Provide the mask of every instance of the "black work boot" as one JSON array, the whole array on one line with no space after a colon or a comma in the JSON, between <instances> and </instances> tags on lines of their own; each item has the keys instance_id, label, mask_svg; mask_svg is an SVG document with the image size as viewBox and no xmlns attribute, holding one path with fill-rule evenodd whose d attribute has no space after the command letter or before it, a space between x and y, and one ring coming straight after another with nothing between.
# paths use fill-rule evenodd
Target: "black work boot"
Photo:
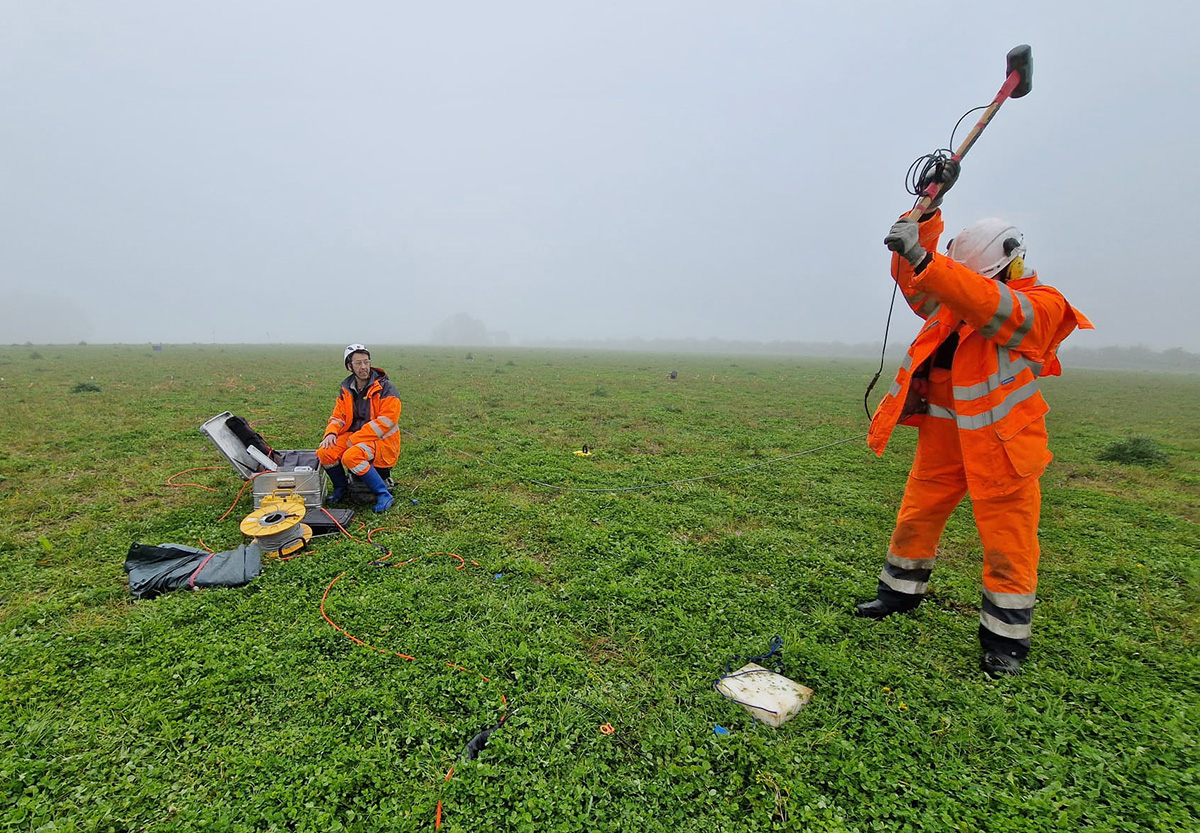
<instances>
[{"instance_id":1,"label":"black work boot","mask_svg":"<svg viewBox=\"0 0 1200 833\"><path fill-rule=\"evenodd\" d=\"M894 613L907 612L915 609L920 603L922 597L914 597L910 600L898 601L888 601L878 598L857 605L854 612L855 616L877 620L882 619Z\"/></svg>"},{"instance_id":2,"label":"black work boot","mask_svg":"<svg viewBox=\"0 0 1200 833\"><path fill-rule=\"evenodd\" d=\"M1015 675L1020 674L1022 661L1014 654L1000 652L986 651L981 661L981 669L994 678L1006 675Z\"/></svg>"}]
</instances>

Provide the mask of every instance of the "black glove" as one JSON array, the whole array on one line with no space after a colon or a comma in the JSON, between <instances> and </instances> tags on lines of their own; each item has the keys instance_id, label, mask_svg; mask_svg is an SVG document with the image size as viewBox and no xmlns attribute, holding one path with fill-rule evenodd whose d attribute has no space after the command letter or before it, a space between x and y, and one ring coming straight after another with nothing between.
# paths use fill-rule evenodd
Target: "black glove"
<instances>
[{"instance_id":1,"label":"black glove","mask_svg":"<svg viewBox=\"0 0 1200 833\"><path fill-rule=\"evenodd\" d=\"M925 259L928 253L919 243L919 225L912 220L902 219L893 224L884 240L886 246L908 261L916 269Z\"/></svg>"},{"instance_id":2,"label":"black glove","mask_svg":"<svg viewBox=\"0 0 1200 833\"><path fill-rule=\"evenodd\" d=\"M960 163L954 159L942 157L936 162L930 165L922 179L919 190L923 193L930 183L938 183L939 189L930 206L930 210L939 206L944 196L955 184L960 173Z\"/></svg>"}]
</instances>

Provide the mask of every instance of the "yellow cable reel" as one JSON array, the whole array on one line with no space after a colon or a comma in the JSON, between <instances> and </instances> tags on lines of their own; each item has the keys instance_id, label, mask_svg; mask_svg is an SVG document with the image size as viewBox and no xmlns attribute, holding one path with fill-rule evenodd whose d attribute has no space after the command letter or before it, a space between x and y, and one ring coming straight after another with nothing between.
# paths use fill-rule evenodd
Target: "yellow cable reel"
<instances>
[{"instance_id":1,"label":"yellow cable reel","mask_svg":"<svg viewBox=\"0 0 1200 833\"><path fill-rule=\"evenodd\" d=\"M244 518L239 525L242 533L254 539L268 556L286 556L301 550L313 536L312 528L301 522L307 511L303 497L290 491L276 490L262 498L259 508Z\"/></svg>"}]
</instances>

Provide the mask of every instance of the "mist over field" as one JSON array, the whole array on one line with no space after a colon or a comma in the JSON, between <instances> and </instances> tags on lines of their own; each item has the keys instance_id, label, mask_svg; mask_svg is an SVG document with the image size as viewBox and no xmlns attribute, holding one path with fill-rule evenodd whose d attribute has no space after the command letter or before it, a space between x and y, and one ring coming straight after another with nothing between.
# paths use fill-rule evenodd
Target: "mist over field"
<instances>
[{"instance_id":1,"label":"mist over field","mask_svg":"<svg viewBox=\"0 0 1200 833\"><path fill-rule=\"evenodd\" d=\"M1098 329L1073 335L1071 347L1200 351L1200 283L1193 274L1200 115L1187 105L1200 85L1193 34L1200 26L1200 6L1185 3L1043 2L961 4L932 0L897 5L687 2L568 4L529 0L460 6L369 0L347 7L309 3L67 2L10 3L0 37L0 91L9 113L0 147L7 164L0 204L5 243L0 270L0 343L324 343L540 345L572 342L868 344L882 340L892 288L882 239L893 219L912 204L904 175L917 157L961 141L975 116L959 117L991 100L1004 80L1006 52L1021 43L1033 47L1033 90L1004 105L965 159L961 180L946 197L947 238L982 216L1007 217L1024 231L1030 267L1094 321ZM891 338L905 343L916 330L915 318L898 309Z\"/></svg>"}]
</instances>

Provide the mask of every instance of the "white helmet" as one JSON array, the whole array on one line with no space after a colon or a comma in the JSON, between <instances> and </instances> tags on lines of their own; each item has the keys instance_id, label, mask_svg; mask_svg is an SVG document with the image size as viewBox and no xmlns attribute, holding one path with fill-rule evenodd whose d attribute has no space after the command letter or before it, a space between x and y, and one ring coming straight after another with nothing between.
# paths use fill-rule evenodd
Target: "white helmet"
<instances>
[{"instance_id":1,"label":"white helmet","mask_svg":"<svg viewBox=\"0 0 1200 833\"><path fill-rule=\"evenodd\" d=\"M370 352L364 344L351 344L346 347L344 353L344 363L348 369L351 356L355 353L361 352L366 353L369 360L370 356Z\"/></svg>"},{"instance_id":2,"label":"white helmet","mask_svg":"<svg viewBox=\"0 0 1200 833\"><path fill-rule=\"evenodd\" d=\"M948 249L949 257L987 278L995 277L1015 258L1024 256L1023 233L1006 221L994 217L980 220L964 229L949 242Z\"/></svg>"}]
</instances>

